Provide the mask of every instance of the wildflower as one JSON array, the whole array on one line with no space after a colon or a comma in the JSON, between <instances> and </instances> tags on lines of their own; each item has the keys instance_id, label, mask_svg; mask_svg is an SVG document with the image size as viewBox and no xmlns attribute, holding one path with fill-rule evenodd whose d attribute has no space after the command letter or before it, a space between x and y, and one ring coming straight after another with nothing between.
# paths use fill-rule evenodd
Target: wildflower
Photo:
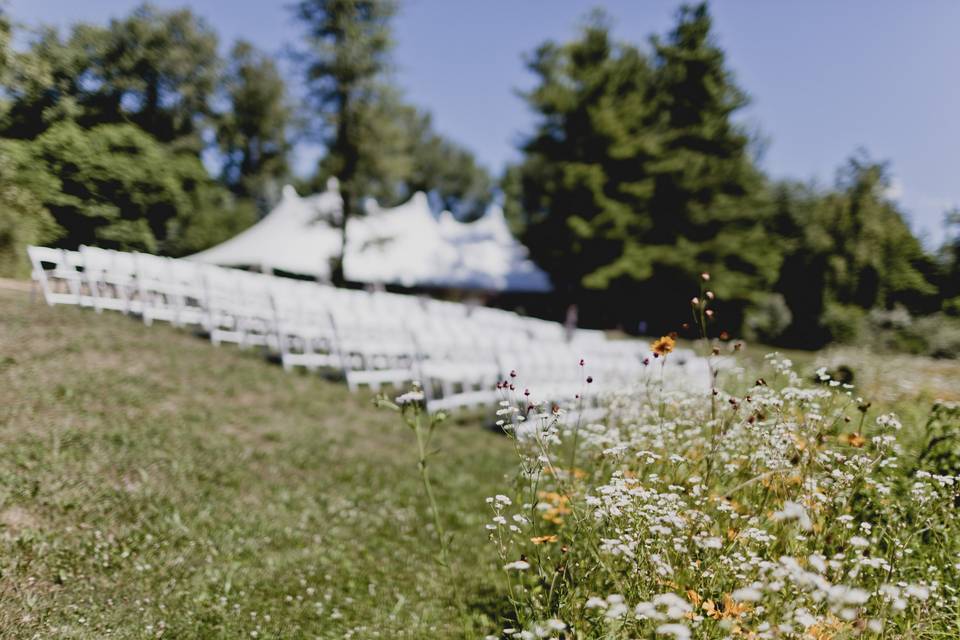
<instances>
[{"instance_id":1,"label":"wildflower","mask_svg":"<svg viewBox=\"0 0 960 640\"><path fill-rule=\"evenodd\" d=\"M661 625L656 628L656 633L663 635L672 635L675 640L689 640L691 637L690 629L685 625L676 623L669 623Z\"/></svg>"},{"instance_id":2,"label":"wildflower","mask_svg":"<svg viewBox=\"0 0 960 640\"><path fill-rule=\"evenodd\" d=\"M401 405L412 404L422 402L425 397L423 391L415 389L398 396L395 399L396 404Z\"/></svg>"},{"instance_id":3,"label":"wildflower","mask_svg":"<svg viewBox=\"0 0 960 640\"><path fill-rule=\"evenodd\" d=\"M522 560L518 560L513 562L507 563L503 568L507 570L513 570L522 571L526 570L530 568L529 562Z\"/></svg>"},{"instance_id":4,"label":"wildflower","mask_svg":"<svg viewBox=\"0 0 960 640\"><path fill-rule=\"evenodd\" d=\"M654 341L651 345L651 349L656 356L665 356L674 350L675 340L669 336L664 336Z\"/></svg>"},{"instance_id":5,"label":"wildflower","mask_svg":"<svg viewBox=\"0 0 960 640\"><path fill-rule=\"evenodd\" d=\"M712 600L708 600L703 603L702 608L710 617L717 620L732 619L738 618L750 609L749 605L737 602L732 594L725 594L722 605L718 606Z\"/></svg>"},{"instance_id":6,"label":"wildflower","mask_svg":"<svg viewBox=\"0 0 960 640\"><path fill-rule=\"evenodd\" d=\"M801 504L790 501L786 501L782 510L778 511L773 514L774 521L784 521L797 520L800 527L807 531L812 530L812 523L806 510Z\"/></svg>"},{"instance_id":7,"label":"wildflower","mask_svg":"<svg viewBox=\"0 0 960 640\"><path fill-rule=\"evenodd\" d=\"M533 544L538 545L545 543L557 542L559 536L555 535L546 535L542 536L529 538Z\"/></svg>"},{"instance_id":8,"label":"wildflower","mask_svg":"<svg viewBox=\"0 0 960 640\"><path fill-rule=\"evenodd\" d=\"M867 440L865 437L858 433L851 433L849 434L843 434L838 437L839 442L849 445L856 448L861 448L866 444Z\"/></svg>"},{"instance_id":9,"label":"wildflower","mask_svg":"<svg viewBox=\"0 0 960 640\"><path fill-rule=\"evenodd\" d=\"M654 605L662 606L666 608L666 614L669 619L680 619L693 610L690 603L670 591L662 594L655 596L653 600Z\"/></svg>"},{"instance_id":10,"label":"wildflower","mask_svg":"<svg viewBox=\"0 0 960 640\"><path fill-rule=\"evenodd\" d=\"M905 590L905 595L921 600L926 600L929 596L929 589L923 586L919 585L908 585Z\"/></svg>"},{"instance_id":11,"label":"wildflower","mask_svg":"<svg viewBox=\"0 0 960 640\"><path fill-rule=\"evenodd\" d=\"M849 543L853 546L859 548L863 548L868 547L870 543L867 539L860 536L854 536L850 538Z\"/></svg>"},{"instance_id":12,"label":"wildflower","mask_svg":"<svg viewBox=\"0 0 960 640\"><path fill-rule=\"evenodd\" d=\"M746 602L755 602L762 599L762 593L757 589L753 587L747 587L736 590L730 595L734 600Z\"/></svg>"},{"instance_id":13,"label":"wildflower","mask_svg":"<svg viewBox=\"0 0 960 640\"><path fill-rule=\"evenodd\" d=\"M704 281L710 281L710 274L707 272L703 272L699 275L701 275L701 279Z\"/></svg>"}]
</instances>

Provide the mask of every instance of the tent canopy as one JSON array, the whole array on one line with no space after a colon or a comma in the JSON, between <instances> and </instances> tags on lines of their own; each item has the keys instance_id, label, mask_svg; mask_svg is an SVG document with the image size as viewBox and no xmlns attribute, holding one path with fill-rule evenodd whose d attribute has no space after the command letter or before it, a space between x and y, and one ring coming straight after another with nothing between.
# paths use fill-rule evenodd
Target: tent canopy
<instances>
[{"instance_id":1,"label":"tent canopy","mask_svg":"<svg viewBox=\"0 0 960 640\"><path fill-rule=\"evenodd\" d=\"M528 258L527 249L515 239L509 230L500 207L494 205L476 222L460 223L447 210L438 217L432 213L425 193L417 192L409 201L395 208L382 208L372 201L367 203L367 216L348 219L343 273L348 280L374 284L396 284L409 287L437 287L497 291L550 291L549 277ZM249 267L269 272L275 270L329 280L332 261L340 254L341 234L335 223L341 214L342 201L334 179L323 193L301 198L291 186L285 186L280 203L257 224L219 245L193 255L189 259L222 266Z\"/></svg>"}]
</instances>

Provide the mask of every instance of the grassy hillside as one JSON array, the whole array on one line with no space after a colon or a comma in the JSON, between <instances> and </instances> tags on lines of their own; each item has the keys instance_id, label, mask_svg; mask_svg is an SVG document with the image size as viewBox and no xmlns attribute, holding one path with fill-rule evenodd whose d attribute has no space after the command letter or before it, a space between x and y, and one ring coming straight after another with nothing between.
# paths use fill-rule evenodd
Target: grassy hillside
<instances>
[{"instance_id":1,"label":"grassy hillside","mask_svg":"<svg viewBox=\"0 0 960 640\"><path fill-rule=\"evenodd\" d=\"M474 421L445 425L437 438L443 454L433 458L435 486L453 538L451 555L468 618L463 620L448 578L434 560L436 541L415 468L415 445L394 414L372 408L371 396L349 394L344 385L307 375L287 374L255 353L215 347L188 333L162 325L146 328L130 317L33 303L25 291L0 291L0 638L363 638L482 637L511 617L500 570L503 563L485 537L490 514L484 499L508 487L518 464L513 444ZM895 409L904 419L904 442L914 450L923 438L921 426L934 398L960 399L960 363L874 355L838 348L823 353L789 353L806 379L819 365L851 367L859 392L872 401L877 412ZM748 346L739 357L749 379L762 368L763 348Z\"/></svg>"},{"instance_id":2,"label":"grassy hillside","mask_svg":"<svg viewBox=\"0 0 960 640\"><path fill-rule=\"evenodd\" d=\"M0 292L0 637L75 638L232 638L451 637L461 626L451 626L453 600L432 558L435 542L416 475L414 446L393 415L373 408L369 397L350 395L344 386L307 375L289 375L255 354L211 346L203 340L165 326L145 327L129 317L32 303L24 292ZM436 458L435 481L441 503L458 516L448 521L465 596L478 621L496 613L502 599L491 591L497 566L485 537L485 497L493 494L514 462L507 440L473 423L447 427L438 440L445 454Z\"/></svg>"}]
</instances>

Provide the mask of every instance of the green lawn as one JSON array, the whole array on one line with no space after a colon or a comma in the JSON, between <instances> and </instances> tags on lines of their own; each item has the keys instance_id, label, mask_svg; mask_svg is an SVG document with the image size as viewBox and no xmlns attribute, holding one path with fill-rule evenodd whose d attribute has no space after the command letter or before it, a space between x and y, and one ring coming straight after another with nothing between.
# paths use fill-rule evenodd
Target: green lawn
<instances>
[{"instance_id":1,"label":"green lawn","mask_svg":"<svg viewBox=\"0 0 960 640\"><path fill-rule=\"evenodd\" d=\"M49 308L20 291L0 291L0 638L419 638L480 637L501 628L509 612L493 547L485 538L489 512L483 500L508 485L517 464L512 444L473 419L445 425L438 439L442 454L433 458L435 486L453 538L452 548L459 595L435 560L436 541L417 475L413 439L393 413L374 409L369 395L350 395L344 385L309 375L287 374L255 352L213 347L202 339L164 325L146 328L133 318L72 308ZM960 364L837 349L815 354L791 353L806 376L818 365L850 364L863 395L904 414L904 425L921 425L933 398L960 399ZM765 349L747 346L740 362L753 371Z\"/></svg>"},{"instance_id":2,"label":"green lawn","mask_svg":"<svg viewBox=\"0 0 960 640\"><path fill-rule=\"evenodd\" d=\"M228 638L457 637L463 628L447 580L433 560L435 541L416 473L414 442L392 413L374 409L369 396L349 394L345 386L314 376L287 374L255 353L215 347L189 333L164 326L147 327L121 315L32 303L24 292L0 291L0 638ZM493 551L485 538L486 496L494 494L515 462L509 441L473 422L447 426L437 439L444 452L433 462L437 498L447 510L462 593L479 633L496 627L483 624L502 610Z\"/></svg>"}]
</instances>

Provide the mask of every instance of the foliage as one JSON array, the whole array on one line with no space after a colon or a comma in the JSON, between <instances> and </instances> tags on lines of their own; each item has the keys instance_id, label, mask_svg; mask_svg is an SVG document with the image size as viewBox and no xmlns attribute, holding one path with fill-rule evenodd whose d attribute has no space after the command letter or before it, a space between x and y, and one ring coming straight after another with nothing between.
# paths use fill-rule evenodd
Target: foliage
<instances>
[{"instance_id":1,"label":"foliage","mask_svg":"<svg viewBox=\"0 0 960 640\"><path fill-rule=\"evenodd\" d=\"M190 153L175 153L133 125L103 125L87 130L71 123L59 123L25 147L29 153L36 197L50 212L62 231L61 245L72 249L84 243L127 250L184 252L188 249L202 248L202 236L189 237L186 230L198 225L222 223L231 212L216 195L217 190L199 160ZM228 233L244 222L253 222L250 215L222 231ZM205 223L194 218L198 215L218 216Z\"/></svg>"},{"instance_id":2,"label":"foliage","mask_svg":"<svg viewBox=\"0 0 960 640\"><path fill-rule=\"evenodd\" d=\"M188 177L186 184L191 184L190 207L169 222L167 240L162 247L163 253L175 256L190 255L226 241L257 222L258 218L258 208L253 200L237 197L204 175L197 174L198 182Z\"/></svg>"},{"instance_id":3,"label":"foliage","mask_svg":"<svg viewBox=\"0 0 960 640\"><path fill-rule=\"evenodd\" d=\"M939 257L942 265L943 271L941 279L941 296L944 301L944 311L960 316L960 208L954 208L944 214L945 239L940 251Z\"/></svg>"},{"instance_id":4,"label":"foliage","mask_svg":"<svg viewBox=\"0 0 960 640\"><path fill-rule=\"evenodd\" d=\"M888 309L900 303L911 309L923 309L936 292L930 277L929 258L907 225L901 212L883 195L888 185L888 169L860 154L851 158L838 174L836 188L825 192L798 186L782 185L775 198L778 230L790 239L776 289L783 294L794 316L791 341L806 346L817 346L829 339L855 339L861 310L875 308Z\"/></svg>"},{"instance_id":5,"label":"foliage","mask_svg":"<svg viewBox=\"0 0 960 640\"><path fill-rule=\"evenodd\" d=\"M459 218L473 218L481 214L492 197L492 181L486 170L479 166L470 152L436 132L429 115L407 104L389 80L391 41L390 22L397 8L392 0L302 0L296 7L297 15L307 30L307 49L300 55L306 67L306 78L319 135L327 151L312 182L315 188L322 186L329 177L337 177L344 203L343 234L348 217L363 214L362 198L373 197L386 205L394 204L418 191L425 191L441 206L453 211ZM334 278L341 277L339 264L334 266Z\"/></svg>"},{"instance_id":6,"label":"foliage","mask_svg":"<svg viewBox=\"0 0 960 640\"><path fill-rule=\"evenodd\" d=\"M744 320L744 337L752 341L757 341L767 344L775 344L792 323L792 314L782 295L774 293L756 297L754 304L747 310Z\"/></svg>"},{"instance_id":7,"label":"foliage","mask_svg":"<svg viewBox=\"0 0 960 640\"><path fill-rule=\"evenodd\" d=\"M16 142L0 140L0 276L22 277L30 273L25 247L31 244L44 244L52 242L59 236L60 230L47 210L35 195L30 183L31 179L36 180L36 176L30 171L28 159L22 144Z\"/></svg>"},{"instance_id":8,"label":"foliage","mask_svg":"<svg viewBox=\"0 0 960 640\"><path fill-rule=\"evenodd\" d=\"M917 459L934 471L912 467L902 422L892 414L872 411L869 404L821 370L819 387L802 380L787 359L773 354L765 371L749 371L726 381L727 391L694 390L688 382L664 380L658 366L632 390L606 398L606 419L596 423L571 422L520 397L506 399L500 412L504 428L517 445L519 464L514 488L488 500L491 506L490 538L500 556L515 618L505 623L505 637L626 638L630 637L725 638L942 637L955 627L960 602L951 586L958 581L958 478L952 451L957 419L938 403L928 425L929 439ZM933 428L950 433L948 443Z\"/></svg>"},{"instance_id":9,"label":"foliage","mask_svg":"<svg viewBox=\"0 0 960 640\"><path fill-rule=\"evenodd\" d=\"M75 24L65 40L54 29L44 28L27 51L15 55L13 78L8 89L13 104L2 128L2 136L33 139L58 122L71 119L87 129L106 123L134 123L159 141L198 153L204 145L200 137L200 125L210 114L210 103L219 70L216 34L187 9L165 12L145 3L125 18L112 20L108 26Z\"/></svg>"},{"instance_id":10,"label":"foliage","mask_svg":"<svg viewBox=\"0 0 960 640\"><path fill-rule=\"evenodd\" d=\"M258 51L248 42L238 41L232 50L227 70L222 82L229 108L218 119L217 140L224 157L221 180L236 194L256 199L264 210L277 199L281 180L289 175L288 156L291 146L288 136L292 115L286 92L285 84L272 58Z\"/></svg>"},{"instance_id":11,"label":"foliage","mask_svg":"<svg viewBox=\"0 0 960 640\"><path fill-rule=\"evenodd\" d=\"M733 327L753 293L774 281L780 256L764 227L766 209L762 200L762 179L747 153L748 140L730 118L746 101L725 67L724 54L713 41L706 7L682 8L675 30L665 40L655 39L652 61L634 46L612 43L605 22L596 19L584 29L580 39L564 45L548 43L539 48L528 66L539 77L539 85L524 97L540 118L536 133L523 144L524 162L508 171L504 184L508 213L523 229L523 237L534 258L563 290L574 296L588 289L611 289L611 304L625 294L665 302L642 310L658 327L675 319L656 316L656 308L681 308L683 292L695 286L698 274L704 268L721 277ZM637 318L620 317L634 327ZM765 243L768 251L749 250Z\"/></svg>"},{"instance_id":12,"label":"foliage","mask_svg":"<svg viewBox=\"0 0 960 640\"><path fill-rule=\"evenodd\" d=\"M65 39L54 29L44 28L25 50L12 54L7 74L1 74L7 103L0 111L0 135L13 155L4 172L16 171L17 178L4 186L4 197L21 203L6 207L3 224L5 239L19 253L27 242L58 242L68 247L86 244L180 255L223 241L255 220L253 206L234 199L211 180L200 161L203 131L213 116L210 105L220 72L216 35L188 10L166 12L144 4L127 16L104 26L75 24ZM238 137L249 134L254 89L247 88L231 83L234 112L244 112L230 119L234 143L252 145ZM249 174L283 158L260 159L244 166ZM257 73L269 74L270 64L262 59L246 59ZM255 141L261 156L270 143ZM260 115L276 124L276 111Z\"/></svg>"},{"instance_id":13,"label":"foliage","mask_svg":"<svg viewBox=\"0 0 960 640\"><path fill-rule=\"evenodd\" d=\"M477 161L471 152L435 131L431 115L408 106L404 117L410 122L405 126L410 140L411 168L405 179L408 195L420 190L432 196L440 208L452 212L455 217L462 220L470 220L482 216L493 197L493 181L489 173Z\"/></svg>"},{"instance_id":14,"label":"foliage","mask_svg":"<svg viewBox=\"0 0 960 640\"><path fill-rule=\"evenodd\" d=\"M392 43L388 24L396 9L391 0L302 0L296 7L296 13L306 29L306 49L302 54L306 68L307 87L319 120L320 137L328 152L321 164L321 177L338 176L343 201L342 234L344 244L347 218L362 213L361 198L391 187L405 171L406 158L400 153L402 134L395 126L396 120L390 116L393 96L391 87L384 82ZM342 278L342 250L341 257L334 269L335 278Z\"/></svg>"},{"instance_id":15,"label":"foliage","mask_svg":"<svg viewBox=\"0 0 960 640\"><path fill-rule=\"evenodd\" d=\"M876 351L897 351L930 356L936 358L960 358L960 320L945 313L939 313L916 317L912 316L907 309L897 305L894 309L887 311L875 309L868 316L868 330L861 338L860 342Z\"/></svg>"}]
</instances>

